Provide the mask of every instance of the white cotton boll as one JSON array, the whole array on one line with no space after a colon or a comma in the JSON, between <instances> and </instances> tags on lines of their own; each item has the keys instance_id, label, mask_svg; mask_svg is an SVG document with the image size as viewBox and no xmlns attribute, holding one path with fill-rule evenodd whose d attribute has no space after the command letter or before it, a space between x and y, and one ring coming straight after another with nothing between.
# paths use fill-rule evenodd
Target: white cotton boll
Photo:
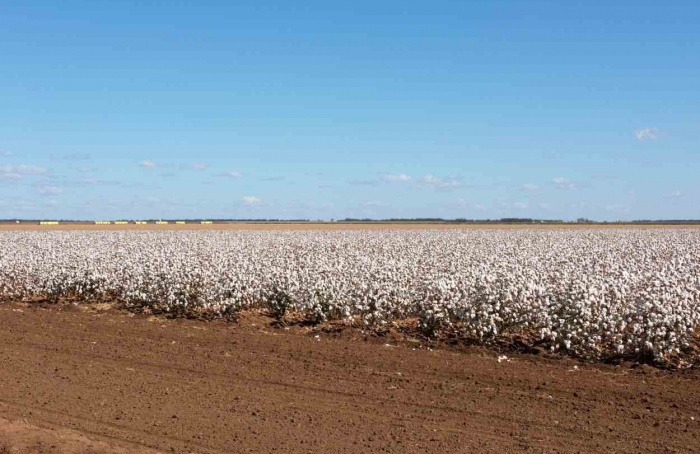
<instances>
[{"instance_id":1,"label":"white cotton boll","mask_svg":"<svg viewBox=\"0 0 700 454\"><path fill-rule=\"evenodd\" d=\"M699 235L684 230L618 230L538 231L525 229L513 231L468 231L226 232L41 232L0 232L0 293L22 296L42 293L54 298L69 294L88 300L108 294L134 306L175 312L208 311L221 314L246 308L269 308L280 295L287 309L322 320L343 318L378 327L403 318L419 317L432 329L446 331L458 328L485 343L514 334L533 331L549 347L575 348L576 354L594 358L609 352L631 353L640 348L658 355L684 350L700 319Z\"/></svg>"}]
</instances>

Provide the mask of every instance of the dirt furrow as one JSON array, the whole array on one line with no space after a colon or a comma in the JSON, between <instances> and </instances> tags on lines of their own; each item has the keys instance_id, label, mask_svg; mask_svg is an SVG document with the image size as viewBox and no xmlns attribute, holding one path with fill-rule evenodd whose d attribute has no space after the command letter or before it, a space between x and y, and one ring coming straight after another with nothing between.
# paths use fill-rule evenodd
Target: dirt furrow
<instances>
[{"instance_id":1,"label":"dirt furrow","mask_svg":"<svg viewBox=\"0 0 700 454\"><path fill-rule=\"evenodd\" d=\"M694 452L700 451L700 377L694 371L667 373L656 369L604 366L522 355L498 363L497 353L478 349L460 352L449 349L431 351L320 333L319 337L269 326L269 320L259 318L231 323L156 319L115 311L69 306L44 306L10 303L0 304L0 432L8 452L37 452L7 427L25 427L34 438L51 440L41 445L44 452L87 452L87 442L95 452L398 452Z\"/></svg>"}]
</instances>

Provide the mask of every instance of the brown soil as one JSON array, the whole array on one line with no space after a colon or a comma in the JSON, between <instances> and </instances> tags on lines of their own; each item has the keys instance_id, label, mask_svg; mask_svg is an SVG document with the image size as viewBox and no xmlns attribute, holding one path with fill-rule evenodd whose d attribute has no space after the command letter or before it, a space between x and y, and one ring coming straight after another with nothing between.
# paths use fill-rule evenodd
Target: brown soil
<instances>
[{"instance_id":1,"label":"brown soil","mask_svg":"<svg viewBox=\"0 0 700 454\"><path fill-rule=\"evenodd\" d=\"M393 338L357 339L358 332L308 334L302 327L273 328L268 318L247 316L234 323L163 319L86 306L0 303L0 453L223 452L564 452L700 452L700 373L693 371L671 372L645 367L595 365L519 354L498 361L496 352L480 349L461 351L397 344Z\"/></svg>"},{"instance_id":2,"label":"brown soil","mask_svg":"<svg viewBox=\"0 0 700 454\"><path fill-rule=\"evenodd\" d=\"M158 453L159 451L150 449L137 445L125 443L111 443L107 441L97 440L84 435L77 431L63 427L49 428L38 427L30 424L25 421L11 421L0 417L0 454L21 453L33 454L42 453L59 453L128 454L135 451L146 453Z\"/></svg>"}]
</instances>

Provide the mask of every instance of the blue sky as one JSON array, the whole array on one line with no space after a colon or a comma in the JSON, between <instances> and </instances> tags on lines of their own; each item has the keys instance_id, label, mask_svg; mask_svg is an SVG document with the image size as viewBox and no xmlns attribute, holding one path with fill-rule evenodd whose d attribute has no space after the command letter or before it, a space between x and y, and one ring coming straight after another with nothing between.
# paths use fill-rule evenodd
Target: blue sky
<instances>
[{"instance_id":1,"label":"blue sky","mask_svg":"<svg viewBox=\"0 0 700 454\"><path fill-rule=\"evenodd\" d=\"M27 1L0 4L0 218L242 218L445 217L485 218L520 217L618 219L661 218L700 218L700 2L690 1L658 2L642 1L358 1L354 2L224 1Z\"/></svg>"}]
</instances>

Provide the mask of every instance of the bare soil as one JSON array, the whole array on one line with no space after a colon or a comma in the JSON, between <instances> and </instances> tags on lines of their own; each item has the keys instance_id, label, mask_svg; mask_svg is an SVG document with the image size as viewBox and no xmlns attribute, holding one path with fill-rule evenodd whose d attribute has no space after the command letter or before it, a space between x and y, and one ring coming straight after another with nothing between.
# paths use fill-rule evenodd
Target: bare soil
<instances>
[{"instance_id":1,"label":"bare soil","mask_svg":"<svg viewBox=\"0 0 700 454\"><path fill-rule=\"evenodd\" d=\"M235 322L162 319L123 312L102 306L45 305L9 302L0 304L0 454L14 453L289 452L366 452L621 453L700 452L700 372L687 370L671 372L644 366L637 367L602 365L531 355L514 355L498 360L499 352L482 349L427 349L425 345L347 331L315 333L300 327L274 327L270 318L248 315Z\"/></svg>"}]
</instances>

